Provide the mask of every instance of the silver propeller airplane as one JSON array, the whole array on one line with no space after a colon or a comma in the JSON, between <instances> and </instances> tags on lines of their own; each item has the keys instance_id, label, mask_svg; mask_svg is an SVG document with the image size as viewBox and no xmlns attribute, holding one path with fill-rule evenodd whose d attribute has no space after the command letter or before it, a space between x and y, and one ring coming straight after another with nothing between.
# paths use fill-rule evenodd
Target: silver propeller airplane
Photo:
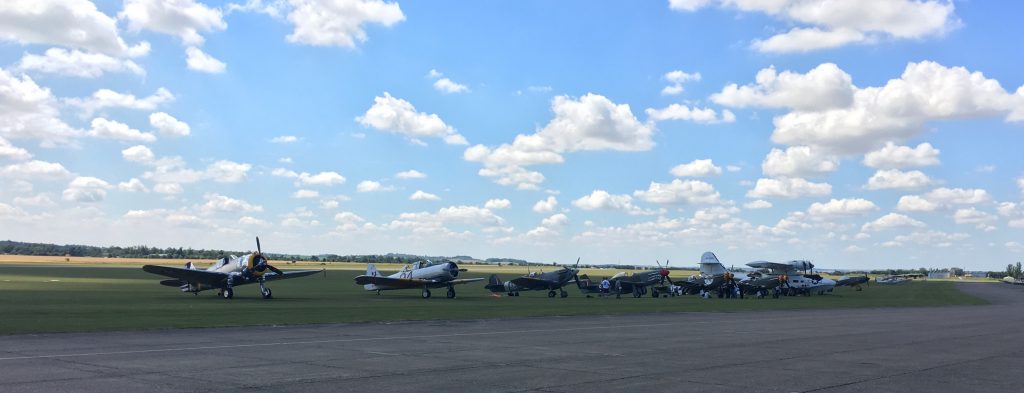
<instances>
[{"instance_id":1,"label":"silver propeller airplane","mask_svg":"<svg viewBox=\"0 0 1024 393\"><path fill-rule=\"evenodd\" d=\"M837 283L836 281L813 273L814 264L809 261L803 260L795 260L783 263L763 261L758 261L747 263L748 266L759 269L768 269L767 277L779 277L783 280L785 280L789 295L805 294L808 295L815 293L821 295L827 292L832 292Z\"/></svg>"},{"instance_id":2,"label":"silver propeller airplane","mask_svg":"<svg viewBox=\"0 0 1024 393\"><path fill-rule=\"evenodd\" d=\"M453 262L433 263L427 260L426 262L416 262L406 266L400 271L389 276L382 276L372 263L368 264L366 275L355 276L355 284L362 285L366 291L377 291L378 295L385 290L409 289L422 288L422 298L426 299L431 296L430 288L438 288L447 287L447 298L455 298L456 295L454 285L469 283L483 280L483 278L457 279L459 273L467 270L461 269Z\"/></svg>"},{"instance_id":3,"label":"silver propeller airplane","mask_svg":"<svg viewBox=\"0 0 1024 393\"><path fill-rule=\"evenodd\" d=\"M260 292L264 299L270 299L272 295L271 289L265 285L266 281L301 277L323 272L325 270L305 270L284 272L269 264L267 259L261 252L259 239L257 236L257 252L241 256L233 256L221 258L215 264L204 270L196 268L190 261L184 268L150 265L143 266L143 271L172 278L173 279L160 281L161 285L177 287L183 292L197 294L204 290L219 289L218 294L227 300L233 298L233 287L240 285L258 283L260 288Z\"/></svg>"}]
</instances>

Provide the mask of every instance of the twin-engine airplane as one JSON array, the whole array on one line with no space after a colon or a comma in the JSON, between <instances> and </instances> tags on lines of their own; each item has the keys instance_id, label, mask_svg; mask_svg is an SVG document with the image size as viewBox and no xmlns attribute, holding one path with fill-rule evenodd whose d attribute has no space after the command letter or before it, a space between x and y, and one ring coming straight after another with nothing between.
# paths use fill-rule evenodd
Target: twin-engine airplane
<instances>
[{"instance_id":1,"label":"twin-engine airplane","mask_svg":"<svg viewBox=\"0 0 1024 393\"><path fill-rule=\"evenodd\" d=\"M747 263L748 266L760 269L768 269L767 277L779 277L786 282L788 289L789 295L804 294L809 295L815 293L821 295L827 292L831 292L837 284L835 280L829 279L813 273L814 266L810 261L802 260L795 260L783 263L762 261Z\"/></svg>"},{"instance_id":2,"label":"twin-engine airplane","mask_svg":"<svg viewBox=\"0 0 1024 393\"><path fill-rule=\"evenodd\" d=\"M269 264L267 258L261 253L259 238L256 237L257 251L240 257L234 255L222 258L209 268L202 270L197 268L189 261L184 268L180 268L152 265L143 265L143 271L172 278L174 279L160 281L161 285L177 287L183 292L189 292L197 295L201 291L205 290L218 289L218 294L226 299L233 299L233 287L240 285L258 283L263 299L270 299L272 295L271 289L264 284L267 281L300 277L322 272L325 270L282 271Z\"/></svg>"},{"instance_id":3,"label":"twin-engine airplane","mask_svg":"<svg viewBox=\"0 0 1024 393\"><path fill-rule=\"evenodd\" d=\"M381 275L372 263L368 264L366 275L355 276L355 283L364 287L368 291L377 291L378 295L385 290L409 289L422 288L422 298L426 299L431 296L430 288L438 288L447 287L447 298L455 298L456 295L454 285L463 284L483 280L483 278L457 279L459 273L467 270L461 269L453 262L433 263L427 260L426 262L416 262L410 265L406 265L401 271L386 277Z\"/></svg>"},{"instance_id":4,"label":"twin-engine airplane","mask_svg":"<svg viewBox=\"0 0 1024 393\"><path fill-rule=\"evenodd\" d=\"M574 268L570 268L566 266L559 270L545 273L541 273L531 272L526 275L516 278L506 282L502 282L496 274L492 274L485 288L494 293L504 292L511 296L519 296L519 291L542 290L548 290L548 298L554 298L558 289L561 298L566 298L569 294L562 288L566 285L575 280L578 272L579 258Z\"/></svg>"},{"instance_id":5,"label":"twin-engine airplane","mask_svg":"<svg viewBox=\"0 0 1024 393\"><path fill-rule=\"evenodd\" d=\"M729 284L738 285L745 294L767 296L770 291L779 286L785 284L785 277L769 277L756 273L748 274L731 272L722 264L713 252L705 252L701 257L699 268L699 274L684 281L672 281L673 285L682 287L685 293L693 294L701 290L710 291L715 291Z\"/></svg>"}]
</instances>

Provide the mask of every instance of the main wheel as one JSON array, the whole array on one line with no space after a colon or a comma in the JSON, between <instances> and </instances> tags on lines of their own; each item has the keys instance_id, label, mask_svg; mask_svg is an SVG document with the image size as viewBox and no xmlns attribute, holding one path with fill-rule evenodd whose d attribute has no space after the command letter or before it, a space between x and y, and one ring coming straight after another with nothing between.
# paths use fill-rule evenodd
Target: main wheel
<instances>
[{"instance_id":1,"label":"main wheel","mask_svg":"<svg viewBox=\"0 0 1024 393\"><path fill-rule=\"evenodd\" d=\"M272 292L270 288L264 288L263 292L262 290L262 295L264 299L271 299L272 297Z\"/></svg>"},{"instance_id":2,"label":"main wheel","mask_svg":"<svg viewBox=\"0 0 1024 393\"><path fill-rule=\"evenodd\" d=\"M566 298L568 295L568 293L563 290L564 291L560 291L560 297L562 298Z\"/></svg>"},{"instance_id":3,"label":"main wheel","mask_svg":"<svg viewBox=\"0 0 1024 393\"><path fill-rule=\"evenodd\" d=\"M226 299L232 299L233 297L233 289L229 288L228 288L223 291L222 296Z\"/></svg>"},{"instance_id":4,"label":"main wheel","mask_svg":"<svg viewBox=\"0 0 1024 393\"><path fill-rule=\"evenodd\" d=\"M651 290L652 298L658 298L659 296L659 294L657 290Z\"/></svg>"},{"instance_id":5,"label":"main wheel","mask_svg":"<svg viewBox=\"0 0 1024 393\"><path fill-rule=\"evenodd\" d=\"M423 299L425 299L430 298L431 294L431 293L428 289L424 288L421 295Z\"/></svg>"},{"instance_id":6,"label":"main wheel","mask_svg":"<svg viewBox=\"0 0 1024 393\"><path fill-rule=\"evenodd\" d=\"M451 299L455 298L456 294L454 289L453 288L449 288L446 295L447 297L447 298Z\"/></svg>"},{"instance_id":7,"label":"main wheel","mask_svg":"<svg viewBox=\"0 0 1024 393\"><path fill-rule=\"evenodd\" d=\"M517 291L518 292L514 292L514 296L516 297L520 296L520 293Z\"/></svg>"},{"instance_id":8,"label":"main wheel","mask_svg":"<svg viewBox=\"0 0 1024 393\"><path fill-rule=\"evenodd\" d=\"M550 290L548 293L548 297L551 298L555 297L556 293L554 290Z\"/></svg>"}]
</instances>

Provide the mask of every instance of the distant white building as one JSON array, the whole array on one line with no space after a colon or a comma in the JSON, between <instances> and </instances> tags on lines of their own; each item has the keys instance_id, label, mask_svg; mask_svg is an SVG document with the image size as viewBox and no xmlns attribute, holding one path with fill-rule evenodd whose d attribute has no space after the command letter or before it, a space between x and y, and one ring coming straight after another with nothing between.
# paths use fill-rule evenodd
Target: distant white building
<instances>
[{"instance_id":1,"label":"distant white building","mask_svg":"<svg viewBox=\"0 0 1024 393\"><path fill-rule=\"evenodd\" d=\"M928 274L928 278L931 279L943 279L950 278L951 275L949 271L941 271L939 272L929 272Z\"/></svg>"}]
</instances>

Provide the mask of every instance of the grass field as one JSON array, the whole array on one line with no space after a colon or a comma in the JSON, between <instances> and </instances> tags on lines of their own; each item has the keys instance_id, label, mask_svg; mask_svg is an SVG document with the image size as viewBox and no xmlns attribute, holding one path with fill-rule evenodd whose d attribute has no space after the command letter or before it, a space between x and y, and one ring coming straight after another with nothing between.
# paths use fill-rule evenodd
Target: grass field
<instances>
[{"instance_id":1,"label":"grass field","mask_svg":"<svg viewBox=\"0 0 1024 393\"><path fill-rule=\"evenodd\" d=\"M701 299L695 296L661 299L644 298L586 299L572 287L569 299L547 298L545 292L523 292L521 297L492 298L481 283L458 286L458 299L445 299L443 289L435 290L435 297L423 301L418 290L384 292L381 296L363 290L351 280L360 272L333 265L327 274L271 283L275 299L262 300L255 285L237 287L233 300L220 299L213 290L194 296L158 284L160 277L143 272L136 261L122 261L116 264L98 264L86 262L63 264L61 259L54 261L17 262L9 259L0 262L0 334L253 325L270 325L400 320L465 319L533 316L751 310L962 305L983 304L982 300L960 293L951 282L914 282L896 286L872 285L860 292L840 287L832 295L773 299ZM511 278L525 268L502 269L503 278ZM589 272L597 276L615 273L607 270ZM472 272L468 276L484 277L491 272Z\"/></svg>"}]
</instances>

